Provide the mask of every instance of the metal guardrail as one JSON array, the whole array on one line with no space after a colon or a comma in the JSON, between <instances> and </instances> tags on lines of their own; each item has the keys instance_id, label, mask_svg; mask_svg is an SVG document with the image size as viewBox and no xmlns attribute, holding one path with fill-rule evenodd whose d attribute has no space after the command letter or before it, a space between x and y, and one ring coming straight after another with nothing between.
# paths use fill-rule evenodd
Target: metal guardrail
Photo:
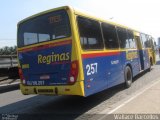
<instances>
[{"instance_id":1,"label":"metal guardrail","mask_svg":"<svg viewBox=\"0 0 160 120\"><path fill-rule=\"evenodd\" d=\"M0 68L8 68L17 67L18 65L17 56L15 55L0 55Z\"/></svg>"}]
</instances>

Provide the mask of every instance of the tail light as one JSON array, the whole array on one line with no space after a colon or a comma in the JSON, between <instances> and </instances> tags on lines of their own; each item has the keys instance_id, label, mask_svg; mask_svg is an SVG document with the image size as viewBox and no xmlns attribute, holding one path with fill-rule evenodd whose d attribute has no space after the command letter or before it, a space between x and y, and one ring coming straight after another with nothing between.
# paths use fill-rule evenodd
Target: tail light
<instances>
[{"instance_id":1,"label":"tail light","mask_svg":"<svg viewBox=\"0 0 160 120\"><path fill-rule=\"evenodd\" d=\"M76 82L78 74L78 61L74 61L71 63L71 67L69 75L69 82L68 80L69 84L74 84Z\"/></svg>"},{"instance_id":2,"label":"tail light","mask_svg":"<svg viewBox=\"0 0 160 120\"><path fill-rule=\"evenodd\" d=\"M18 68L19 75L21 82L21 83L25 84L25 81L22 70L21 68Z\"/></svg>"}]
</instances>

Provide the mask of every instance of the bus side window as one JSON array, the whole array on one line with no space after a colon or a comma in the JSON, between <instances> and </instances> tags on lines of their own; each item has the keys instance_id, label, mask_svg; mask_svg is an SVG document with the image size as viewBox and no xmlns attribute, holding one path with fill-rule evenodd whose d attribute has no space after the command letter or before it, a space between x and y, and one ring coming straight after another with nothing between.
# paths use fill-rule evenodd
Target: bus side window
<instances>
[{"instance_id":1,"label":"bus side window","mask_svg":"<svg viewBox=\"0 0 160 120\"><path fill-rule=\"evenodd\" d=\"M127 33L126 29L118 27L117 28L118 37L120 41L120 47L124 49L126 48L130 48L129 43L128 36L127 38Z\"/></svg>"},{"instance_id":2,"label":"bus side window","mask_svg":"<svg viewBox=\"0 0 160 120\"><path fill-rule=\"evenodd\" d=\"M141 33L140 37L141 35L141 41L143 48L146 48L147 47L146 43L147 39L145 34Z\"/></svg>"},{"instance_id":3,"label":"bus side window","mask_svg":"<svg viewBox=\"0 0 160 120\"><path fill-rule=\"evenodd\" d=\"M108 49L115 49L119 48L119 45L116 32L115 26L109 24L103 23L102 22L102 27L103 35L105 43L105 47Z\"/></svg>"},{"instance_id":4,"label":"bus side window","mask_svg":"<svg viewBox=\"0 0 160 120\"><path fill-rule=\"evenodd\" d=\"M131 30L127 30L127 32L129 43L130 48L134 49L137 48L136 44L133 33Z\"/></svg>"},{"instance_id":5,"label":"bus side window","mask_svg":"<svg viewBox=\"0 0 160 120\"><path fill-rule=\"evenodd\" d=\"M104 47L103 41L101 33L100 23L96 21L85 18L78 16L80 17L77 17L78 22L78 26L79 30L80 38L81 45L84 50L95 49L103 49Z\"/></svg>"},{"instance_id":6,"label":"bus side window","mask_svg":"<svg viewBox=\"0 0 160 120\"><path fill-rule=\"evenodd\" d=\"M149 47L152 48L154 47L154 45L152 36L149 36Z\"/></svg>"},{"instance_id":7,"label":"bus side window","mask_svg":"<svg viewBox=\"0 0 160 120\"><path fill-rule=\"evenodd\" d=\"M151 37L152 36L146 35L147 41L146 39L145 44L146 48L152 48Z\"/></svg>"}]
</instances>

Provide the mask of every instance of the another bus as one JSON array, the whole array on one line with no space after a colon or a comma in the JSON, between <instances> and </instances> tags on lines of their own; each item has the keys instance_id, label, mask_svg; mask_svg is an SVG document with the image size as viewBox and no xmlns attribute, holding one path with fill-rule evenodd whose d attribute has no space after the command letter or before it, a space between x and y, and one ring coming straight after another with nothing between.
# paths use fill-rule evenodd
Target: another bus
<instances>
[{"instance_id":1,"label":"another bus","mask_svg":"<svg viewBox=\"0 0 160 120\"><path fill-rule=\"evenodd\" d=\"M122 83L125 83L126 87L131 87L132 79L134 77L143 71L151 68L151 65L155 64L155 55L154 51L153 38L149 35L139 32L124 26L107 21L85 14L67 6L65 6L43 12L32 16L21 21L18 25L17 43L18 49L19 69L20 81L21 79L20 87L21 91L24 95L33 94L56 95L71 95L88 96Z\"/></svg>"}]
</instances>

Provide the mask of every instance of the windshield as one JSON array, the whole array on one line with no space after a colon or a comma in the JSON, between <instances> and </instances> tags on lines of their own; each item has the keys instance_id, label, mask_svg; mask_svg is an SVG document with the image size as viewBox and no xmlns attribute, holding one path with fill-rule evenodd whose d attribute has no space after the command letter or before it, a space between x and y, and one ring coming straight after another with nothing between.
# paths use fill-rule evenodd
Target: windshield
<instances>
[{"instance_id":1,"label":"windshield","mask_svg":"<svg viewBox=\"0 0 160 120\"><path fill-rule=\"evenodd\" d=\"M69 37L70 35L70 29L69 18L67 12L64 10L58 10L60 11L56 11L48 13L44 15L43 15L30 19L29 20L24 22L19 25L18 34L18 47L21 47L29 45L34 44L41 42L53 40L62 38Z\"/></svg>"}]
</instances>

